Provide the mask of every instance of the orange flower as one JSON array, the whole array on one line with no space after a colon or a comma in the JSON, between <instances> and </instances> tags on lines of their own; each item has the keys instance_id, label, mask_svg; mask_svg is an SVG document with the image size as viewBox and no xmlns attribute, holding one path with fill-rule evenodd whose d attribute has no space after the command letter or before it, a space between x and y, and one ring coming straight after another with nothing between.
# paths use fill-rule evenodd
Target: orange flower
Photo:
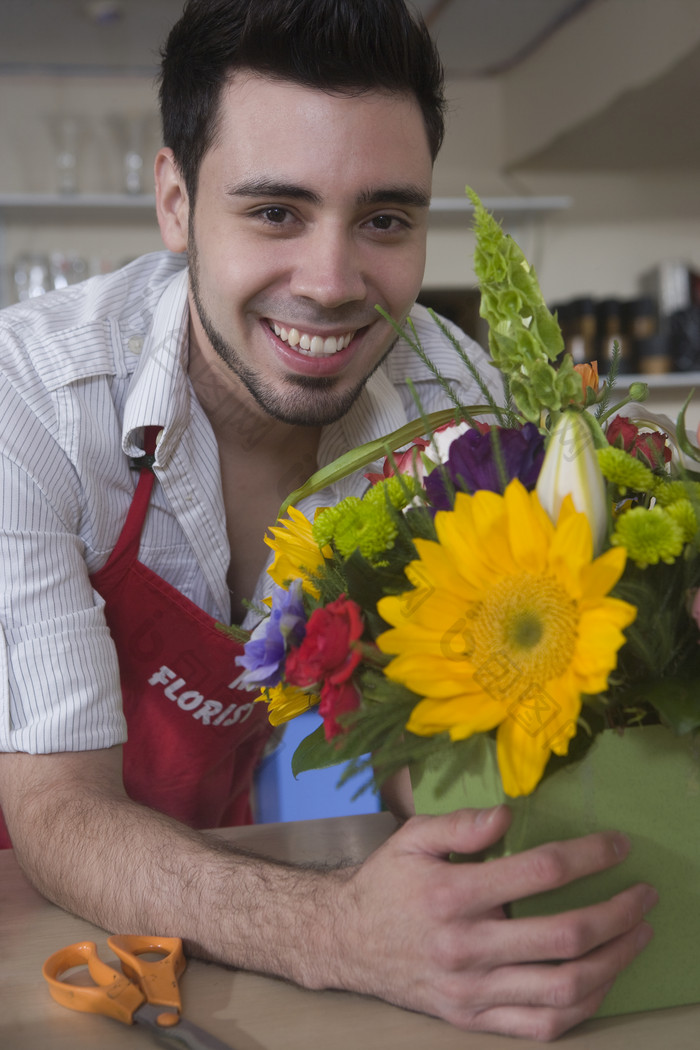
<instances>
[{"instance_id":1,"label":"orange flower","mask_svg":"<svg viewBox=\"0 0 700 1050\"><path fill-rule=\"evenodd\" d=\"M574 365L574 369L581 377L584 399L586 396L587 388L590 387L597 395L599 387L598 365L595 360L594 362Z\"/></svg>"}]
</instances>

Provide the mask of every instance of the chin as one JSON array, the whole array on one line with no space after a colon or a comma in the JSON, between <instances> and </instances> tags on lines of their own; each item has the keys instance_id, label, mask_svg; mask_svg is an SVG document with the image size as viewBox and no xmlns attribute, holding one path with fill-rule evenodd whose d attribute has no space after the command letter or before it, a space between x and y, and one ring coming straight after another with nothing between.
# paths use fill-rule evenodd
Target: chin
<instances>
[{"instance_id":1,"label":"chin","mask_svg":"<svg viewBox=\"0 0 700 1050\"><path fill-rule=\"evenodd\" d=\"M309 380L305 376L303 382L294 381L295 388L283 394L275 392L249 389L260 407L270 416L280 422L290 425L304 427L318 427L330 425L346 415L361 393L366 383L366 378L352 390L344 392L335 390L335 384L332 380L320 379Z\"/></svg>"}]
</instances>

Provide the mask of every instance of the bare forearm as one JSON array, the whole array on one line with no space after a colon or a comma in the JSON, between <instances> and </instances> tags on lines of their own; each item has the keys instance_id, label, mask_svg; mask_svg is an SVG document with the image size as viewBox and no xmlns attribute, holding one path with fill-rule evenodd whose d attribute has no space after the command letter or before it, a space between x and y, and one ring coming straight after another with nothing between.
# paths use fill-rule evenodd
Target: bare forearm
<instances>
[{"instance_id":1,"label":"bare forearm","mask_svg":"<svg viewBox=\"0 0 700 1050\"><path fill-rule=\"evenodd\" d=\"M182 936L190 953L239 967L282 975L312 988L335 983L327 940L332 939L337 892L351 872L302 869L256 858L188 828L116 794L109 783L93 783L89 792L61 779L47 787L22 792L21 814L9 814L17 857L34 885L52 901L110 931Z\"/></svg>"}]
</instances>

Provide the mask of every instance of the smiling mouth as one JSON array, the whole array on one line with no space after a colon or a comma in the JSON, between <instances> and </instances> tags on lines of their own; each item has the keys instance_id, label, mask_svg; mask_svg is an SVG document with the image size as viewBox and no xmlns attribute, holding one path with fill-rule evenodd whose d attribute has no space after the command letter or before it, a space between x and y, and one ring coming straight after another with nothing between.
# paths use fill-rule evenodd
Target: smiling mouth
<instances>
[{"instance_id":1,"label":"smiling mouth","mask_svg":"<svg viewBox=\"0 0 700 1050\"><path fill-rule=\"evenodd\" d=\"M293 327L287 328L275 322L269 322L270 327L277 337L302 355L314 357L325 357L332 356L349 345L358 330L353 330L337 336L324 337L307 333Z\"/></svg>"}]
</instances>

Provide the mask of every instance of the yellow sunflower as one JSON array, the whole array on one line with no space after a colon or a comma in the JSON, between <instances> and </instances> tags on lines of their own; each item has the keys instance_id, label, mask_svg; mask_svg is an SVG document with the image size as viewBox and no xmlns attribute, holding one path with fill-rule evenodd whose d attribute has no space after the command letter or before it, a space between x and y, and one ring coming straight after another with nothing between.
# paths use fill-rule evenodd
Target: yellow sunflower
<instances>
[{"instance_id":1,"label":"yellow sunflower","mask_svg":"<svg viewBox=\"0 0 700 1050\"><path fill-rule=\"evenodd\" d=\"M415 540L420 559L409 564L406 573L414 588L402 595L383 598L378 604L379 614L394 627L377 638L380 650L396 656L385 669L386 675L421 696L406 727L415 734L429 736L448 731L454 741L497 727L497 753L504 791L514 797L534 791L551 753L566 754L581 709L581 695L604 691L626 628L636 618L635 606L607 596L624 571L626 552L615 548L593 560L592 534L586 515L576 511L568 497L554 526L536 497L514 479L502 495L486 491L457 494L454 509L435 514L438 541Z\"/></svg>"},{"instance_id":2,"label":"yellow sunflower","mask_svg":"<svg viewBox=\"0 0 700 1050\"><path fill-rule=\"evenodd\" d=\"M289 517L278 522L277 526L269 529L272 538L265 536L265 542L275 553L275 558L268 572L275 583L286 589L291 580L301 577L303 581L303 589L314 597L319 597L319 592L309 579L324 563L324 555L330 557L332 552L330 547L320 548L313 538L311 522L294 506L290 506L288 510Z\"/></svg>"},{"instance_id":3,"label":"yellow sunflower","mask_svg":"<svg viewBox=\"0 0 700 1050\"><path fill-rule=\"evenodd\" d=\"M291 720L319 703L319 697L293 686L280 684L255 697L256 702L266 702L268 706L268 718L271 725L276 726Z\"/></svg>"}]
</instances>

